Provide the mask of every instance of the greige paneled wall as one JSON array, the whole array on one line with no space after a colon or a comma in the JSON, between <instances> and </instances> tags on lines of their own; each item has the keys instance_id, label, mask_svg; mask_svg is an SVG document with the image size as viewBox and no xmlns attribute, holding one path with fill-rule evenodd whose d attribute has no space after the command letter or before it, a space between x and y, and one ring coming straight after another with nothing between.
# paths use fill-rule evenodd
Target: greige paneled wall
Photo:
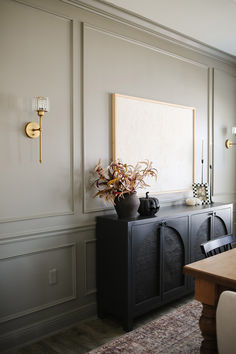
<instances>
[{"instance_id":1,"label":"greige paneled wall","mask_svg":"<svg viewBox=\"0 0 236 354\"><path fill-rule=\"evenodd\" d=\"M95 246L95 216L105 212L112 212L99 200L94 200L89 185L89 173L100 156L106 163L111 158L111 94L115 92L196 107L196 150L195 159L196 179L200 181L201 140L205 140L205 160L207 161L207 146L212 140L214 148L214 190L215 200L235 201L235 150L225 151L224 140L230 136L231 125L235 125L235 108L236 70L231 58L219 59L171 42L150 31L136 27L134 17L132 26L99 14L99 10L91 12L80 6L73 6L58 0L25 0L21 1L1 0L0 5L0 159L1 163L0 186L0 283L2 289L0 293L0 351L18 345L66 326L96 313ZM39 164L38 140L29 140L24 133L25 122L39 119L31 109L31 98L36 95L49 96L51 109L43 119L43 164ZM184 202L185 194L159 196L162 203ZM204 173L206 180L208 173L206 162Z\"/></svg>"},{"instance_id":2,"label":"greige paneled wall","mask_svg":"<svg viewBox=\"0 0 236 354\"><path fill-rule=\"evenodd\" d=\"M155 47L120 36L85 24L84 30L84 130L86 138L85 145L85 175L87 181L89 172L96 163L100 157L105 161L111 156L111 91L132 96L149 98L172 103L195 107L197 112L196 121L196 142L200 141L203 136L207 145L208 103L208 69L206 65L195 62L166 51L161 51ZM100 200L92 200L91 193L88 187L85 197L85 212L93 212L95 204L99 208L104 208L104 203ZM196 178L200 180L200 170L197 163L201 160L198 149L196 155ZM93 130L94 117L99 120L97 128ZM95 140L98 146L96 150L90 148ZM178 199L182 199L185 195L179 194ZM166 196L160 196L161 200L165 201ZM90 104L92 97L95 104ZM99 48L103 48L102 52Z\"/></svg>"}]
</instances>

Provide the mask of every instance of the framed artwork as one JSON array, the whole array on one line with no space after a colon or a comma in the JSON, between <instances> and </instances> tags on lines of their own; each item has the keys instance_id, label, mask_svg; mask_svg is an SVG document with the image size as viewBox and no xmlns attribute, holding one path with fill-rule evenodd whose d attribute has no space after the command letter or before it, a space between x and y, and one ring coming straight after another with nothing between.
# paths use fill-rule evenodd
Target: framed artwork
<instances>
[{"instance_id":1,"label":"framed artwork","mask_svg":"<svg viewBox=\"0 0 236 354\"><path fill-rule=\"evenodd\" d=\"M207 183L195 183L192 185L193 189L193 197L199 198L202 202L203 205L210 204L209 190L208 185Z\"/></svg>"},{"instance_id":2,"label":"framed artwork","mask_svg":"<svg viewBox=\"0 0 236 354\"><path fill-rule=\"evenodd\" d=\"M151 186L147 189L154 194L192 191L192 185L195 181L194 160L195 138L195 108L148 99L118 94L112 94L112 144L113 160L120 159L125 163L134 165L140 161L147 160L151 161L153 166L157 169L158 173L157 182L150 178L145 181Z\"/></svg>"}]
</instances>

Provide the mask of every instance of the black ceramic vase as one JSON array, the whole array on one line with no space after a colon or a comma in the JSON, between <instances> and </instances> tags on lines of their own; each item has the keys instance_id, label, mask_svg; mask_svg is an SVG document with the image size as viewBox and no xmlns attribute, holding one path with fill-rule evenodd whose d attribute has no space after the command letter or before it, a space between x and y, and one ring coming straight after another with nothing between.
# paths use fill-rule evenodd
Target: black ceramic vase
<instances>
[{"instance_id":1,"label":"black ceramic vase","mask_svg":"<svg viewBox=\"0 0 236 354\"><path fill-rule=\"evenodd\" d=\"M138 197L136 192L132 192L132 193L124 195L124 198L121 197L121 198L116 197L115 200L115 204L114 206L116 211L119 218L133 218L137 216L137 212L140 204L140 201Z\"/></svg>"}]
</instances>

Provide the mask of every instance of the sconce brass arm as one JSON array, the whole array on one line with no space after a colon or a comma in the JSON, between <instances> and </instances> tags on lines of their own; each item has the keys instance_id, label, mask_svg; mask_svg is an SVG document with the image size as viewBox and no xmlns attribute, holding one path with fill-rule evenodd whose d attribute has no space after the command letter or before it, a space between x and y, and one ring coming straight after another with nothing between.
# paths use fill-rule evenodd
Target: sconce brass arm
<instances>
[{"instance_id":1,"label":"sconce brass arm","mask_svg":"<svg viewBox=\"0 0 236 354\"><path fill-rule=\"evenodd\" d=\"M50 111L49 110L49 101L48 97L37 96L33 98L32 105L33 110L36 111L39 117L39 124L35 122L30 122L26 124L25 128L25 132L28 137L33 139L39 137L39 145L40 143L39 152L39 162L42 163L42 118L46 112Z\"/></svg>"},{"instance_id":2,"label":"sconce brass arm","mask_svg":"<svg viewBox=\"0 0 236 354\"><path fill-rule=\"evenodd\" d=\"M33 138L41 137L40 138L40 156L39 160L41 164L42 162L42 118L44 114L44 111L38 111L38 115L40 120L40 124L39 124L35 122L31 122L26 125L25 130L26 133L28 137Z\"/></svg>"},{"instance_id":3,"label":"sconce brass arm","mask_svg":"<svg viewBox=\"0 0 236 354\"><path fill-rule=\"evenodd\" d=\"M40 131L40 163L42 163L42 115L39 115L40 119L40 125L39 129Z\"/></svg>"}]
</instances>

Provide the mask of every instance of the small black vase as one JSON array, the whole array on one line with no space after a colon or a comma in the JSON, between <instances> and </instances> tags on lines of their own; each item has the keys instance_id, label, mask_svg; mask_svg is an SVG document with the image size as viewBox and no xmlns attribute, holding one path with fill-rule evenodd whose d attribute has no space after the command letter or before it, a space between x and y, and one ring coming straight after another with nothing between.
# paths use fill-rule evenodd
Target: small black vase
<instances>
[{"instance_id":1,"label":"small black vase","mask_svg":"<svg viewBox=\"0 0 236 354\"><path fill-rule=\"evenodd\" d=\"M115 201L115 205L114 206L116 211L119 218L133 218L137 216L137 212L140 204L140 201L138 197L136 192L132 192L132 193L124 195L124 198L120 197L121 198L116 197L114 203Z\"/></svg>"}]
</instances>

